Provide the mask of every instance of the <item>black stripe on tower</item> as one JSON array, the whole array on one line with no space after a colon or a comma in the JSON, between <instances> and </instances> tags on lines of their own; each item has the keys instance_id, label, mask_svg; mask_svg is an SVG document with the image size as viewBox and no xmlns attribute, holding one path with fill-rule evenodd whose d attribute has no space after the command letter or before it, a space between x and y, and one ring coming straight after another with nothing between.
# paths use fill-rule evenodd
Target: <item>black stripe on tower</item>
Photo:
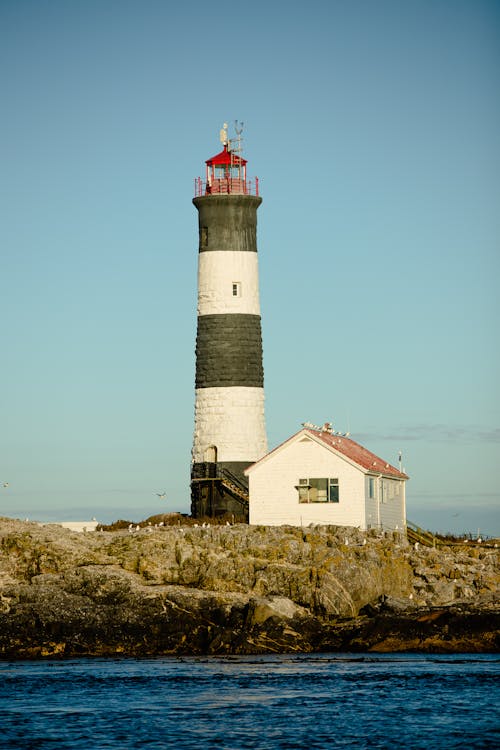
<instances>
[{"instance_id":1,"label":"black stripe on tower","mask_svg":"<svg viewBox=\"0 0 500 750\"><path fill-rule=\"evenodd\" d=\"M243 386L248 387L263 387L261 319L259 315L231 313L232 314L212 314L199 316L196 345L196 388Z\"/></svg>"},{"instance_id":2,"label":"black stripe on tower","mask_svg":"<svg viewBox=\"0 0 500 750\"><path fill-rule=\"evenodd\" d=\"M228 194L230 195L211 195L194 198L193 202L198 211L199 223L199 251L244 251L257 252L256 232L257 220L256 210L263 200L259 197L247 195Z\"/></svg>"}]
</instances>

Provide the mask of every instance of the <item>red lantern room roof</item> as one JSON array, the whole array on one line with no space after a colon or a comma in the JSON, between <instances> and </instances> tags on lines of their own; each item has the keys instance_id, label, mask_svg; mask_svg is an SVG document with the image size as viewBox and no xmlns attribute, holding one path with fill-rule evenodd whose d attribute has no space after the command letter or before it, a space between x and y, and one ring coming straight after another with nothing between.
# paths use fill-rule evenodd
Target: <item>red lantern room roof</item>
<instances>
[{"instance_id":1,"label":"red lantern room roof","mask_svg":"<svg viewBox=\"0 0 500 750\"><path fill-rule=\"evenodd\" d=\"M242 166L247 164L247 160L228 150L227 144L225 144L223 150L219 153L206 161L207 166L219 166L223 165L234 166Z\"/></svg>"}]
</instances>

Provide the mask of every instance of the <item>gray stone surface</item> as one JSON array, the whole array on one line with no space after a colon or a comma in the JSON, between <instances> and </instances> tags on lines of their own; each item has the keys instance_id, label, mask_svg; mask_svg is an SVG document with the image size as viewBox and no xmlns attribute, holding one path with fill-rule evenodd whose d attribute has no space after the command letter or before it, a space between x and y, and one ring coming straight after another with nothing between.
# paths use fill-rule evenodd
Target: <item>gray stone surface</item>
<instances>
[{"instance_id":1,"label":"gray stone surface","mask_svg":"<svg viewBox=\"0 0 500 750\"><path fill-rule=\"evenodd\" d=\"M90 532L81 535L62 528L4 519L0 521L0 657L23 658L46 656L177 653L248 653L282 651L362 650L494 651L499 647L499 556L496 547L416 550L400 537L364 533L352 528L320 527L315 528L230 526L145 526L138 531ZM460 569L460 578L449 579Z\"/></svg>"}]
</instances>

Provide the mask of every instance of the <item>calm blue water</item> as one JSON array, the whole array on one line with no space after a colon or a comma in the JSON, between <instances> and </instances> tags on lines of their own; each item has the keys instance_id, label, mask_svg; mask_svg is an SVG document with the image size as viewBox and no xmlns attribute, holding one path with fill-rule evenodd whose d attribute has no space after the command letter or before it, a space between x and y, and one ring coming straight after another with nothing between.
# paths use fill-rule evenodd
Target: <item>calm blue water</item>
<instances>
[{"instance_id":1,"label":"calm blue water","mask_svg":"<svg viewBox=\"0 0 500 750\"><path fill-rule=\"evenodd\" d=\"M421 748L500 748L499 656L359 655L324 655L100 660L82 659L65 661L0 663L0 747L4 750L15 748L87 750L145 748L217 748L221 750L296 748L404 748L410 750Z\"/></svg>"}]
</instances>

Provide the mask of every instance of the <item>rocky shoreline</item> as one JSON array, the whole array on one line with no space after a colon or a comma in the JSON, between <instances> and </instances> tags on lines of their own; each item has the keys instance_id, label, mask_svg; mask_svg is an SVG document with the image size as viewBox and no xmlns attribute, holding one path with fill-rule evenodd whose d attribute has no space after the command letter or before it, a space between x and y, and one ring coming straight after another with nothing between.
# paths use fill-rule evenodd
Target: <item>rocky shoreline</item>
<instances>
[{"instance_id":1,"label":"rocky shoreline","mask_svg":"<svg viewBox=\"0 0 500 750\"><path fill-rule=\"evenodd\" d=\"M180 524L78 534L55 525L45 525L0 518L0 659L90 656L134 656L354 651L472 653L497 653L500 645L499 550L496 545L460 545L436 549L412 546L399 534L364 533L352 528L317 527L187 526Z\"/></svg>"}]
</instances>

